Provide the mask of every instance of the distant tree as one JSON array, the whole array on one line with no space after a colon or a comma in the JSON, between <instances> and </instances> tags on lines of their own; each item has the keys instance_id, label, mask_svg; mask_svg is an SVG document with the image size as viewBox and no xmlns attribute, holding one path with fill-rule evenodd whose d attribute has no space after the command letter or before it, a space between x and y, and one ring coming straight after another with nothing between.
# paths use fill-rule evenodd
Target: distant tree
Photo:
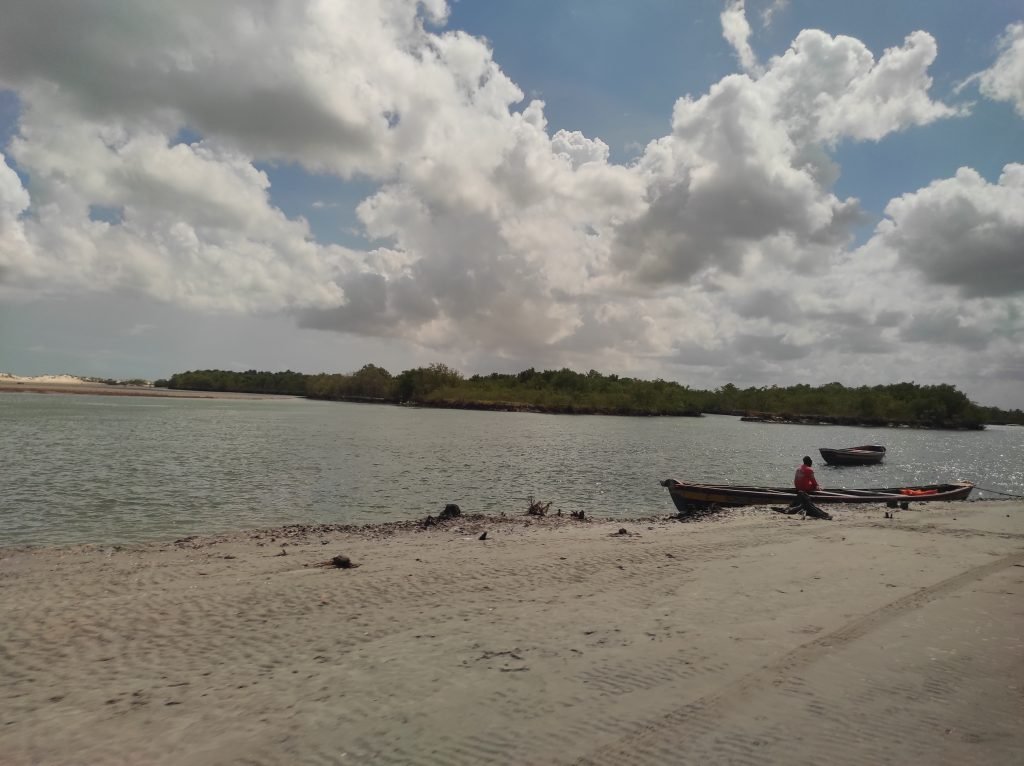
<instances>
[{"instance_id":1,"label":"distant tree","mask_svg":"<svg viewBox=\"0 0 1024 766\"><path fill-rule=\"evenodd\" d=\"M382 399L391 398L395 395L396 385L394 378L386 369L372 364L367 364L354 374L351 378L351 395L370 398Z\"/></svg>"},{"instance_id":2,"label":"distant tree","mask_svg":"<svg viewBox=\"0 0 1024 766\"><path fill-rule=\"evenodd\" d=\"M462 374L442 363L431 363L427 368L416 368L402 372L397 379L397 394L400 401L424 402L431 393L439 389L459 385L463 380Z\"/></svg>"}]
</instances>

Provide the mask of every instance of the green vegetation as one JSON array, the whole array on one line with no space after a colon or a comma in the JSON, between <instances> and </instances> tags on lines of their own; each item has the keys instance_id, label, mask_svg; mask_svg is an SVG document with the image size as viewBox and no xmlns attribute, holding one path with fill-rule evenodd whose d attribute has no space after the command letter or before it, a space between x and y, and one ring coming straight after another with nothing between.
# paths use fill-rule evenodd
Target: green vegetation
<instances>
[{"instance_id":1,"label":"green vegetation","mask_svg":"<svg viewBox=\"0 0 1024 766\"><path fill-rule=\"evenodd\" d=\"M978 408L983 423L990 424L1013 425L1024 425L1024 411L1019 409L1005 410L994 407L979 406Z\"/></svg>"},{"instance_id":2,"label":"green vegetation","mask_svg":"<svg viewBox=\"0 0 1024 766\"><path fill-rule=\"evenodd\" d=\"M692 390L680 384L663 380L647 381L602 374L592 370L584 374L567 369L538 371L531 368L516 374L493 373L486 376L475 375L467 379L450 380L423 395L422 403L446 406L480 406L512 409L521 408L541 411L579 414L658 415L700 415L707 393Z\"/></svg>"},{"instance_id":3,"label":"green vegetation","mask_svg":"<svg viewBox=\"0 0 1024 766\"><path fill-rule=\"evenodd\" d=\"M268 372L252 370L237 372L218 370L197 370L172 375L168 381L161 380L155 381L154 386L183 390L280 394L300 396L307 396L307 381L311 376L291 371L279 372Z\"/></svg>"},{"instance_id":4,"label":"green vegetation","mask_svg":"<svg viewBox=\"0 0 1024 766\"><path fill-rule=\"evenodd\" d=\"M796 421L818 417L834 422L876 425L902 424L938 428L979 428L985 421L983 409L972 403L965 394L948 384L920 386L912 382L868 387L848 388L836 382L813 388L805 384L783 387L737 389L729 384L717 390L719 411L758 413Z\"/></svg>"},{"instance_id":5,"label":"green vegetation","mask_svg":"<svg viewBox=\"0 0 1024 766\"><path fill-rule=\"evenodd\" d=\"M93 379L106 385L119 386L148 386L148 381L142 378L124 379L125 380L106 378L104 379Z\"/></svg>"},{"instance_id":6,"label":"green vegetation","mask_svg":"<svg viewBox=\"0 0 1024 766\"><path fill-rule=\"evenodd\" d=\"M537 371L531 368L518 373L465 376L444 364L436 363L395 374L370 363L353 374L307 374L288 372L201 370L178 373L154 385L176 389L296 395L319 399L410 404L424 406L476 409L515 410L578 414L655 415L694 415L716 413L748 415L798 422L814 421L874 425L907 425L937 428L981 428L983 423L1024 423L1023 411L977 406L953 386L908 383L850 388L836 382L816 387L805 385L740 389L730 383L713 391L695 390L678 383L661 380L647 381L596 372L580 373L568 369Z\"/></svg>"}]
</instances>

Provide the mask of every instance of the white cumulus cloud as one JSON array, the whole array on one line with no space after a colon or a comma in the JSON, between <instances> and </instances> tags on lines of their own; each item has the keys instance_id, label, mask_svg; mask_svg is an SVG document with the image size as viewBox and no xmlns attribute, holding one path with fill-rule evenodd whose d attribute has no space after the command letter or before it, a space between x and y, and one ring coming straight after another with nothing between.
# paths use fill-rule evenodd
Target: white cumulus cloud
<instances>
[{"instance_id":1,"label":"white cumulus cloud","mask_svg":"<svg viewBox=\"0 0 1024 766\"><path fill-rule=\"evenodd\" d=\"M956 287L966 296L1003 296L1024 292L1024 164L1011 164L1006 166L997 183L991 184L971 168L961 168L954 177L933 182L927 187L892 200L885 209L887 219L880 224L878 235L883 243L897 253L902 263L917 270L930 282Z\"/></svg>"},{"instance_id":2,"label":"white cumulus cloud","mask_svg":"<svg viewBox=\"0 0 1024 766\"><path fill-rule=\"evenodd\" d=\"M1024 117L1024 23L1017 22L1008 26L999 42L1000 54L992 67L976 75L981 93L990 99L1010 102L1019 116Z\"/></svg>"},{"instance_id":3,"label":"white cumulus cloud","mask_svg":"<svg viewBox=\"0 0 1024 766\"><path fill-rule=\"evenodd\" d=\"M645 207L641 215L621 224L615 262L647 282L686 281L707 267L736 272L761 257L792 262L816 260L846 243L851 224L860 217L856 199L839 199L830 190L838 172L828 155L829 148L842 139L880 139L889 133L955 114L951 108L929 98L927 68L935 57L935 41L926 33L913 33L901 48L888 49L878 61L860 41L805 29L785 54L773 58L762 76L733 75L723 79L700 98L682 98L675 104L672 134L649 145L636 168L646 182Z\"/></svg>"},{"instance_id":4,"label":"white cumulus cloud","mask_svg":"<svg viewBox=\"0 0 1024 766\"><path fill-rule=\"evenodd\" d=\"M731 0L720 15L723 36L733 49L742 68L747 72L756 73L760 68L756 56L750 44L751 28L745 14L745 0Z\"/></svg>"}]
</instances>

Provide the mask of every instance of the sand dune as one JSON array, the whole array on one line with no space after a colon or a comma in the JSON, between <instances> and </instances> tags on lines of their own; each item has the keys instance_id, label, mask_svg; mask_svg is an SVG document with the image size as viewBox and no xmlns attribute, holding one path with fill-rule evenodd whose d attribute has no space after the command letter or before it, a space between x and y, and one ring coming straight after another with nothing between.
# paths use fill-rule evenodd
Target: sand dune
<instances>
[{"instance_id":1,"label":"sand dune","mask_svg":"<svg viewBox=\"0 0 1024 766\"><path fill-rule=\"evenodd\" d=\"M0 382L6 382L30 384L45 384L72 385L87 384L87 381L79 377L65 374L55 375L27 376L19 376L8 373L0 372Z\"/></svg>"},{"instance_id":2,"label":"sand dune","mask_svg":"<svg viewBox=\"0 0 1024 766\"><path fill-rule=\"evenodd\" d=\"M714 523L478 522L390 534L289 530L149 546L0 551L0 668L4 697L0 743L3 764L393 764L728 763L732 764L1015 763L1024 749L1024 505L990 502L931 506L883 520L881 510L841 511L831 524L752 512ZM349 571L310 566L342 551L362 565Z\"/></svg>"}]
</instances>

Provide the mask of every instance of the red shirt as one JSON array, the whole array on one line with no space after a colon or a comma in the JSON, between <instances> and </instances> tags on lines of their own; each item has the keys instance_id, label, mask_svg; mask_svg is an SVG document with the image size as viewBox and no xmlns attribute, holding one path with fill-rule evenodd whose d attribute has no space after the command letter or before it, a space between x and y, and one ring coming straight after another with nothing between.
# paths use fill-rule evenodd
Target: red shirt
<instances>
[{"instance_id":1,"label":"red shirt","mask_svg":"<svg viewBox=\"0 0 1024 766\"><path fill-rule=\"evenodd\" d=\"M814 475L813 469L809 466L801 464L796 470L794 481L794 486L798 491L813 492L818 489L818 484Z\"/></svg>"}]
</instances>

